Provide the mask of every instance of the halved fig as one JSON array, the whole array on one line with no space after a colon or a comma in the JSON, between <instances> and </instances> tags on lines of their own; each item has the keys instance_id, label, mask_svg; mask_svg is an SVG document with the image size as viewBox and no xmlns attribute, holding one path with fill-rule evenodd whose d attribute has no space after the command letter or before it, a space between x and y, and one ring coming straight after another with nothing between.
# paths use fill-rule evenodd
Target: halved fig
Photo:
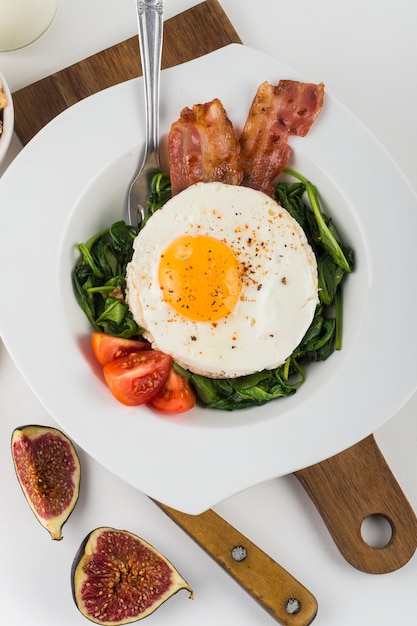
<instances>
[{"instance_id":1,"label":"halved fig","mask_svg":"<svg viewBox=\"0 0 417 626\"><path fill-rule=\"evenodd\" d=\"M193 591L170 562L151 545L131 532L107 527L101 527L92 531L85 539L81 545L74 560L72 570L72 590L75 603L82 614L90 620L98 624L110 626L117 626L130 623L144 618L152 613L163 603L182 588L188 590L192 599Z\"/></svg>"},{"instance_id":2,"label":"halved fig","mask_svg":"<svg viewBox=\"0 0 417 626\"><path fill-rule=\"evenodd\" d=\"M74 508L78 498L80 481L80 465L78 456L72 443L60 430L48 426L28 425L14 430L12 434L11 448L16 473L24 494L34 514L41 524L47 529L54 540L62 540L62 528Z\"/></svg>"}]
</instances>

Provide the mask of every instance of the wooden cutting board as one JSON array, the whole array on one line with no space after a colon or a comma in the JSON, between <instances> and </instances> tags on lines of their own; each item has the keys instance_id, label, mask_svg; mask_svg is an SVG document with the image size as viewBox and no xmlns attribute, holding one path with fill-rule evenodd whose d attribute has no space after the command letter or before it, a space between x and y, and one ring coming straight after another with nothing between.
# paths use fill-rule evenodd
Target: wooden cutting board
<instances>
[{"instance_id":1,"label":"wooden cutting board","mask_svg":"<svg viewBox=\"0 0 417 626\"><path fill-rule=\"evenodd\" d=\"M360 570L375 573L390 572L404 565L413 556L417 543L417 517L392 474L371 435L361 443L330 459L295 473L317 507L340 551L349 562ZM45 125L68 107L101 90L141 75L138 38L135 36L18 91L13 94L15 113L15 132L24 145ZM168 68L204 55L232 43L242 43L239 37L217 0L208 0L164 22L164 37L162 59L162 68ZM384 515L392 523L393 537L387 546L377 548L365 545L360 532L362 520L373 513ZM314 615L314 602L311 610Z\"/></svg>"},{"instance_id":2,"label":"wooden cutting board","mask_svg":"<svg viewBox=\"0 0 417 626\"><path fill-rule=\"evenodd\" d=\"M13 95L15 114L15 132L24 146L44 126L65 109L83 99L101 90L142 75L139 50L138 37L134 36L88 58L17 91ZM207 54L232 43L242 43L238 35L217 0L208 0L164 22L164 38L161 65L163 69L183 63Z\"/></svg>"}]
</instances>

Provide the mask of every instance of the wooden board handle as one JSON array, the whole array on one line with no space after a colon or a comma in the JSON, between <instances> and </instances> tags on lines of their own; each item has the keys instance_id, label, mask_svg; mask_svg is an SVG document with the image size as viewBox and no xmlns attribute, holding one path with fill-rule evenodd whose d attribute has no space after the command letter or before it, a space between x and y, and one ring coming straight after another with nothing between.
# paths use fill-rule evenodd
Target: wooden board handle
<instances>
[{"instance_id":1,"label":"wooden board handle","mask_svg":"<svg viewBox=\"0 0 417 626\"><path fill-rule=\"evenodd\" d=\"M398 569L405 565L413 555L417 546L417 517L393 475L375 441L372 435L343 452L327 460L294 473L314 502L341 553L350 564L361 571L377 574L390 572ZM371 515L383 516L389 522L392 532L390 541L384 547L373 547L367 544L363 538L361 530L363 521Z\"/></svg>"},{"instance_id":2,"label":"wooden board handle","mask_svg":"<svg viewBox=\"0 0 417 626\"><path fill-rule=\"evenodd\" d=\"M289 573L264 552L213 511L209 510L199 515L191 515L179 512L157 502L158 506L200 545L207 553L276 619L285 626L306 626L312 623L317 613L317 602L314 596Z\"/></svg>"}]
</instances>

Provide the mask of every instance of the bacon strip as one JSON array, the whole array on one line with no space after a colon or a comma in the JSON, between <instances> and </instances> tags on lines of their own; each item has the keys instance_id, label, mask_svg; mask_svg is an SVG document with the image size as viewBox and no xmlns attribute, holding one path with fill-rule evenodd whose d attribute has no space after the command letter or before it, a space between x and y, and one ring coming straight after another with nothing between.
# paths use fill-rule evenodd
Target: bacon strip
<instances>
[{"instance_id":1,"label":"bacon strip","mask_svg":"<svg viewBox=\"0 0 417 626\"><path fill-rule=\"evenodd\" d=\"M220 100L216 98L209 103L194 105L192 109L185 108L181 111L180 118L172 124L168 138L168 146L172 192L176 194L196 182L210 182L214 181L238 185L242 182L243 173L239 166L240 145L231 122Z\"/></svg>"},{"instance_id":2,"label":"bacon strip","mask_svg":"<svg viewBox=\"0 0 417 626\"><path fill-rule=\"evenodd\" d=\"M289 135L305 136L322 109L324 97L324 84L303 83L289 80L281 80L276 87L266 82L259 87L252 104L240 138L241 153L239 163L243 171L242 185L254 188L273 196L274 192L273 182L276 177L285 167L290 157L291 149L288 143Z\"/></svg>"}]
</instances>

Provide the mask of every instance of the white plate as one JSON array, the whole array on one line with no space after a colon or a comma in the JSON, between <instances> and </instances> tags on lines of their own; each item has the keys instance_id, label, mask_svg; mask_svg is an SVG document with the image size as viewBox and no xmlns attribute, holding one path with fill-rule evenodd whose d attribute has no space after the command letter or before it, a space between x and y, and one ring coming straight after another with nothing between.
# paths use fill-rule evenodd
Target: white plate
<instances>
[{"instance_id":1,"label":"white plate","mask_svg":"<svg viewBox=\"0 0 417 626\"><path fill-rule=\"evenodd\" d=\"M417 260L417 199L408 183L384 149L356 118L328 93L323 112L306 138L291 138L293 153L292 165L319 187L325 209L331 213L342 235L356 251L357 269L346 281L344 348L325 362L310 367L306 384L291 398L276 401L262 407L229 413L198 409L177 417L161 417L146 408L126 408L114 400L98 375L89 352L90 328L72 293L71 271L77 255L75 244L86 239L101 228L124 216L126 191L136 169L143 140L143 92L140 78L111 88L85 100L58 116L31 141L9 168L0 183L0 282L2 289L0 328L4 342L25 379L48 411L72 439L107 468L148 495L185 512L198 513L238 491L275 476L283 475L327 458L367 436L390 417L407 401L417 386L416 332L417 306L413 281ZM162 81L161 133L165 134L183 107L220 97L237 128L243 124L256 89L263 80L278 82L279 78L307 79L279 62L241 45L232 45L208 56L163 72ZM318 83L325 75L308 79Z\"/></svg>"}]
</instances>

